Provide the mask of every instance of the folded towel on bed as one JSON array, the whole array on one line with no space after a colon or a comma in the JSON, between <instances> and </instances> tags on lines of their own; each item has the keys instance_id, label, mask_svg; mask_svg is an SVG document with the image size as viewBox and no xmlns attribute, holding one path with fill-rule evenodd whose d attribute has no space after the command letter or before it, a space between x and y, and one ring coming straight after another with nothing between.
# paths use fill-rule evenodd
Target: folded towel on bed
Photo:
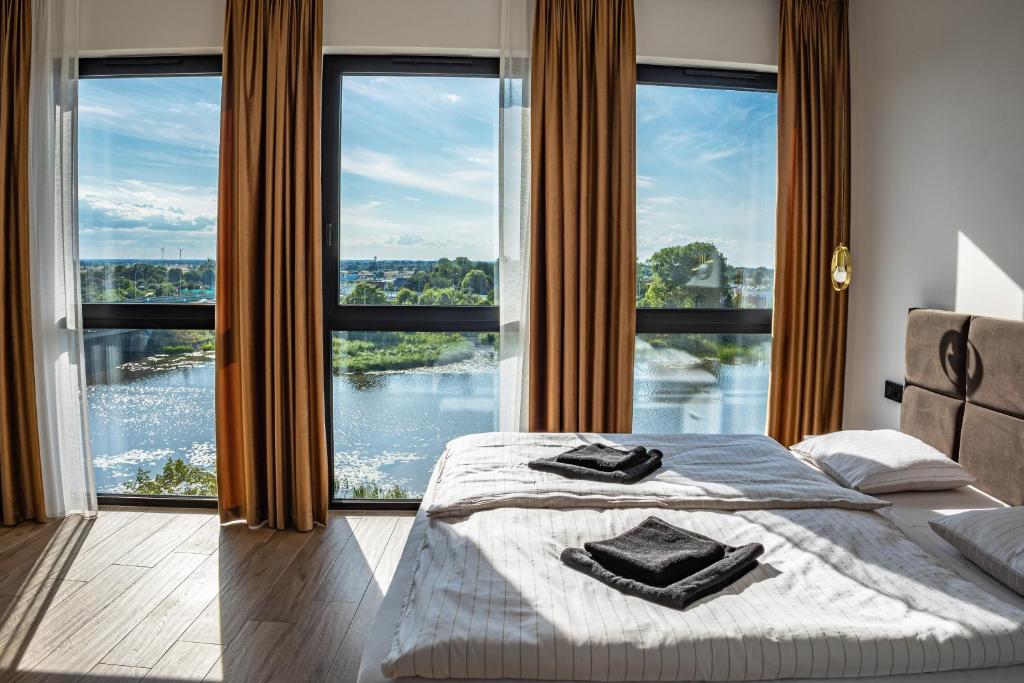
<instances>
[{"instance_id":1,"label":"folded towel on bed","mask_svg":"<svg viewBox=\"0 0 1024 683\"><path fill-rule=\"evenodd\" d=\"M595 481L629 484L638 481L661 467L662 453L655 449L650 449L643 458L635 464L611 471L606 471L564 462L559 462L559 456L530 461L528 467L535 470L550 472L570 478L581 479L587 479Z\"/></svg>"},{"instance_id":2,"label":"folded towel on bed","mask_svg":"<svg viewBox=\"0 0 1024 683\"><path fill-rule=\"evenodd\" d=\"M681 609L700 599L727 587L758 565L757 558L765 551L761 544L753 543L739 547L723 546L723 556L705 567L666 585L654 585L619 573L605 566L586 550L581 548L566 548L559 557L563 563L576 570L589 575L622 592L670 607ZM707 538L687 531L699 540ZM650 518L667 526L671 526L656 518Z\"/></svg>"},{"instance_id":3,"label":"folded towel on bed","mask_svg":"<svg viewBox=\"0 0 1024 683\"><path fill-rule=\"evenodd\" d=\"M584 549L604 568L621 576L656 586L666 586L706 568L724 557L726 549L725 545L702 535L675 526L655 517L649 517L645 521L620 535L606 540L584 543Z\"/></svg>"},{"instance_id":4,"label":"folded towel on bed","mask_svg":"<svg viewBox=\"0 0 1024 683\"><path fill-rule=\"evenodd\" d=\"M641 445L626 451L599 443L593 443L575 447L556 456L555 460L560 463L575 465L602 471L609 471L620 470L642 462L648 455L647 449Z\"/></svg>"}]
</instances>

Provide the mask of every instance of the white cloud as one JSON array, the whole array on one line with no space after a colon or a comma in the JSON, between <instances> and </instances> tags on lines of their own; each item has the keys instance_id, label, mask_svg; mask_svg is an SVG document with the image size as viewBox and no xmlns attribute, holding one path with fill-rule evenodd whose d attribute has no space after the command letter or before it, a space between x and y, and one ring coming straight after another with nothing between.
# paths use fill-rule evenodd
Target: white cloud
<instances>
[{"instance_id":1,"label":"white cloud","mask_svg":"<svg viewBox=\"0 0 1024 683\"><path fill-rule=\"evenodd\" d=\"M444 98L450 102L455 103L460 102L463 98L459 95L451 93L445 93Z\"/></svg>"},{"instance_id":2,"label":"white cloud","mask_svg":"<svg viewBox=\"0 0 1024 683\"><path fill-rule=\"evenodd\" d=\"M432 172L421 171L392 155L365 150L355 150L342 156L342 172L360 176L387 183L416 189L438 194L457 196L478 201L491 203L494 199L491 184L492 172L473 169L436 170Z\"/></svg>"},{"instance_id":3,"label":"white cloud","mask_svg":"<svg viewBox=\"0 0 1024 683\"><path fill-rule=\"evenodd\" d=\"M406 246L413 245L422 244L424 241L423 237L407 233L404 233L396 236L392 235L385 240L385 243L389 244Z\"/></svg>"},{"instance_id":4,"label":"white cloud","mask_svg":"<svg viewBox=\"0 0 1024 683\"><path fill-rule=\"evenodd\" d=\"M732 157L743 151L746 148L740 144L735 146L727 147L701 152L698 156L698 160L704 163L709 163Z\"/></svg>"},{"instance_id":5,"label":"white cloud","mask_svg":"<svg viewBox=\"0 0 1024 683\"><path fill-rule=\"evenodd\" d=\"M88 211L121 221L136 222L142 224L180 226L185 223L201 227L216 221L217 199L216 188L148 183L135 180L127 180L115 187L99 185L84 185L79 192L79 201Z\"/></svg>"}]
</instances>

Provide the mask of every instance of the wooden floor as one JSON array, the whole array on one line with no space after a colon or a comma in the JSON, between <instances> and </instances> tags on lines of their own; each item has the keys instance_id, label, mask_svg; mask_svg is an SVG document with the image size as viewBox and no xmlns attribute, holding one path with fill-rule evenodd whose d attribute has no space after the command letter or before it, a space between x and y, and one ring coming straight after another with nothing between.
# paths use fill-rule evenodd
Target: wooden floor
<instances>
[{"instance_id":1,"label":"wooden floor","mask_svg":"<svg viewBox=\"0 0 1024 683\"><path fill-rule=\"evenodd\" d=\"M0 681L123 681L141 679L167 681L213 680L220 681L354 681L367 633L394 572L413 520L411 514L332 514L330 525L307 534L220 526L212 512L202 511L106 508L91 522L75 517L46 524L29 523L0 529Z\"/></svg>"}]
</instances>

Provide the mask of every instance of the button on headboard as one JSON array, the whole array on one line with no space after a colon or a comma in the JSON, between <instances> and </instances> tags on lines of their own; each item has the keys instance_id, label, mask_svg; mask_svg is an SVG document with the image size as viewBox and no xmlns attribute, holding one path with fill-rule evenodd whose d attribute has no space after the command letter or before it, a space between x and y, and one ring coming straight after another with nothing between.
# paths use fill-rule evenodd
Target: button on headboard
<instances>
[{"instance_id":1,"label":"button on headboard","mask_svg":"<svg viewBox=\"0 0 1024 683\"><path fill-rule=\"evenodd\" d=\"M918 438L957 460L977 478L976 486L1011 505L1024 505L1024 322L995 319L927 309L914 309L908 316L906 344L906 383L901 414L901 430Z\"/></svg>"}]
</instances>

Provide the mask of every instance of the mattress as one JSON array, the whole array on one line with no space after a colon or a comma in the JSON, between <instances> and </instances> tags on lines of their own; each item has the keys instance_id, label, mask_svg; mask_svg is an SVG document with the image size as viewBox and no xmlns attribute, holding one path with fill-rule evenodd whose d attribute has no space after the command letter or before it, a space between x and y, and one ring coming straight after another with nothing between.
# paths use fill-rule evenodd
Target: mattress
<instances>
[{"instance_id":1,"label":"mattress","mask_svg":"<svg viewBox=\"0 0 1024 683\"><path fill-rule=\"evenodd\" d=\"M801 528L810 528L816 523L844 527L843 519L828 521L829 517L848 515L870 517L869 528L886 529L899 538L880 539L882 546L906 543L898 552L907 557L928 552L925 562L937 559L941 566L956 573L963 581L961 588L969 593L980 589L1002 606L1024 608L1024 600L990 579L958 555L927 528L927 519L939 514L950 514L961 510L991 507L999 504L973 489L936 493L897 494L885 498L894 505L876 512L861 512L841 510L751 510L733 513L714 511L656 511L667 520L672 514L691 524L714 528L727 535L752 524L766 524L778 528L781 519L792 533L779 534L793 536L791 541L808 542L821 535L819 529L800 541L795 536ZM403 556L369 638L358 679L364 683L381 683L388 680L381 672L381 664L386 658L398 631L428 524L426 512L434 498L438 476L444 465L439 465L428 488L423 507L415 523ZM778 654L725 673L715 670L679 672L696 660L691 656L680 656L670 661L649 664L637 658L637 653L624 652L613 659L632 669L604 669L601 674L608 679L636 678L638 674L651 680L685 677L726 680L776 680L783 667L792 665L792 659L780 649ZM912 652L908 648L905 654L886 653L880 666L877 646L869 657L845 659L843 671L817 671L811 663L810 669L793 672L803 681L822 681L839 675L856 676L866 669L876 668L894 670L908 666L909 659L939 656L936 646ZM884 676L861 676L860 681L884 681L950 683L954 681L1024 681L1024 665L923 674ZM566 680L568 675L565 668L566 650L559 653L512 647L509 655L501 654L498 658L513 655L528 663L519 670L532 680L547 680L536 676L545 673L542 662L554 658L562 659L563 668L556 671L559 679ZM643 615L654 608L634 598L622 598L617 611L626 617L625 627L648 627L657 621L656 615ZM518 525L506 524L505 528L524 527L556 514L540 510L519 509L515 510L496 510L478 514L481 522L489 515L538 515L531 519L517 519ZM627 523L634 516L646 514L642 509L628 509L602 512L583 509L569 512L587 523L597 524L587 516L607 514L621 523ZM960 648L961 656L972 657L983 656L978 643L985 649L1014 648L1016 644L999 637L987 641L983 636L975 645L975 653L969 643ZM443 666L450 666L451 643L438 640L438 647L448 647L449 653L431 652L430 657L449 661ZM555 542L554 524L552 528L532 535L539 542ZM779 668L765 673L765 679L758 679L758 666L764 667L765 662L777 662ZM740 588L755 591L763 573L749 578ZM464 669L457 680L496 680L492 678L466 678ZM771 572L771 553L766 553L765 571ZM432 587L424 587L418 593L424 596L432 595ZM593 678L591 671L584 671L579 681ZM832 633L833 643L838 647L843 643ZM429 679L409 677L398 680L424 681ZM732 614L731 618L744 620L743 614ZM541 634L540 641L547 642L553 640ZM523 642L515 637L509 637L510 643ZM575 621L586 619L588 615L577 615ZM957 656L953 650L943 649L950 656ZM457 522L455 526L470 522L472 518ZM850 527L854 537L856 530L859 523ZM877 518L882 515L896 526ZM913 599L932 599L926 594ZM709 517L702 521L693 515ZM911 545L907 538L912 538L917 545ZM527 543L528 539L519 539L518 543ZM827 642L830 634L821 634ZM573 660L578 659L578 653L572 653ZM535 604L531 603L531 611L535 611ZM976 595L972 600L980 602ZM587 584L586 590L594 589Z\"/></svg>"}]
</instances>

